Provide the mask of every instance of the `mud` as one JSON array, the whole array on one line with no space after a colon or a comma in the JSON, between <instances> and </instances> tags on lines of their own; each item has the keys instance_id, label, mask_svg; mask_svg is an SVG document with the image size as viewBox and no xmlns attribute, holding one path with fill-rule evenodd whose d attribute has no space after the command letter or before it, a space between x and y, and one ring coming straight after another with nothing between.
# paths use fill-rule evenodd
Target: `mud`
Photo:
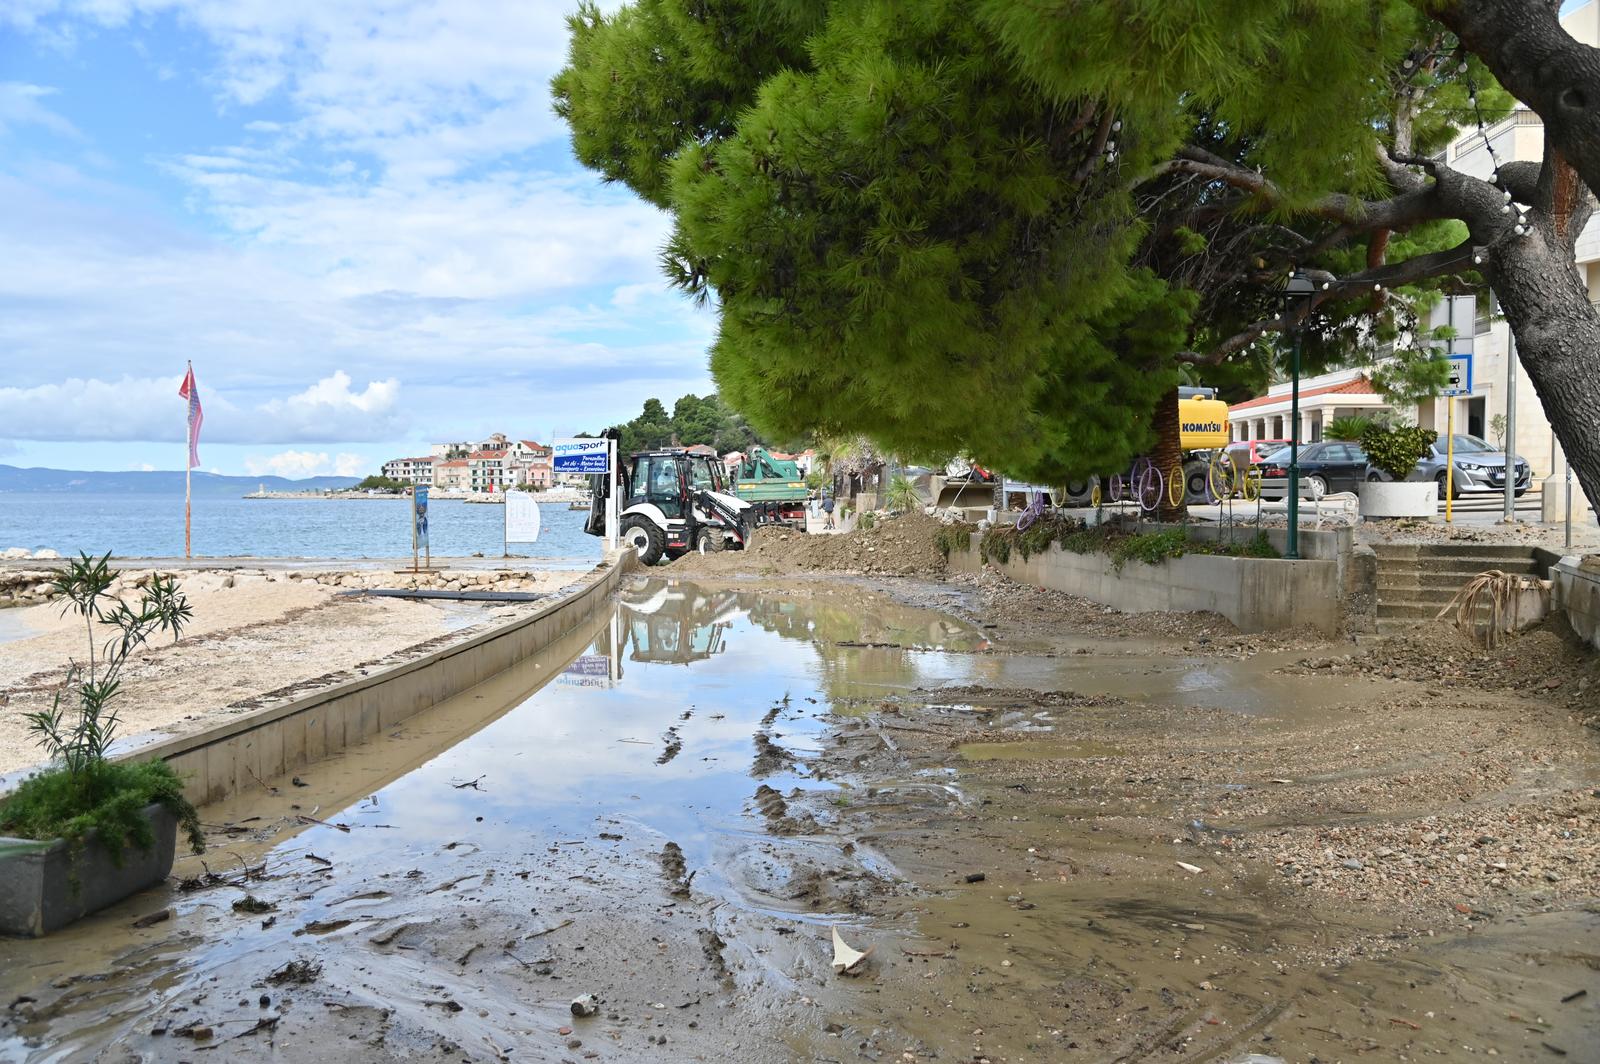
<instances>
[{"instance_id":1,"label":"mud","mask_svg":"<svg viewBox=\"0 0 1600 1064\"><path fill-rule=\"evenodd\" d=\"M235 1060L1196 1061L1406 1059L1584 1059L1599 1042L1600 763L1594 736L1537 689L1479 690L1304 663L1360 653L1291 636L1260 641L1214 628L1105 625L1061 602L1008 613L1005 587L766 580L756 589L655 578L626 590L616 615L368 745L205 811L211 852L179 861L173 881L41 942L0 942L0 1060ZM856 976L833 973L832 928L870 956ZM599 999L594 1016L576 1016L571 1003L586 993ZM234 912L249 897L271 911Z\"/></svg>"}]
</instances>

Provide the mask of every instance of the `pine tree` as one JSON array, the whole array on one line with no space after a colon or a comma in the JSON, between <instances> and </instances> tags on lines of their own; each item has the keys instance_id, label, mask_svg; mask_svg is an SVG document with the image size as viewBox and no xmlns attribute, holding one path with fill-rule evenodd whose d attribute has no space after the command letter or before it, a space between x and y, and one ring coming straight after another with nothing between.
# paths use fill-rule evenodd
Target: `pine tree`
<instances>
[{"instance_id":1,"label":"pine tree","mask_svg":"<svg viewBox=\"0 0 1600 1064\"><path fill-rule=\"evenodd\" d=\"M959 450L1012 474L1050 480L1125 467L1134 453L1175 448L1167 408L1181 363L1240 390L1266 380L1284 328L1304 330L1313 359L1348 359L1377 341L1410 339L1413 356L1428 354L1416 320L1439 291L1492 283L1556 432L1591 497L1600 498L1600 325L1572 261L1600 175L1600 59L1561 31L1553 2L1317 0L635 0L608 16L589 3L572 20L571 62L554 81L556 104L583 162L672 212L676 226L662 259L670 281L721 312L710 361L723 396L768 434L863 434L906 456L936 458ZM1456 126L1494 120L1510 103L1496 79L1537 111L1548 128L1545 163L1500 165L1490 181L1464 175L1434 157ZM1309 304L1286 314L1279 289L1297 267L1325 283ZM1394 375L1412 389L1438 385L1432 364L1414 359Z\"/></svg>"}]
</instances>

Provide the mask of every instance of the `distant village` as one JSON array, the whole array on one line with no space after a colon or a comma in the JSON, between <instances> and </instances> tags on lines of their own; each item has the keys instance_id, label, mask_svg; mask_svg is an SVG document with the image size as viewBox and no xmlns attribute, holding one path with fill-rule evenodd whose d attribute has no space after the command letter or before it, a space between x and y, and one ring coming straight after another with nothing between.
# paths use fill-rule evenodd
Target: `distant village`
<instances>
[{"instance_id":1,"label":"distant village","mask_svg":"<svg viewBox=\"0 0 1600 1064\"><path fill-rule=\"evenodd\" d=\"M482 440L433 444L427 456L397 458L384 462L380 470L385 479L412 486L427 486L440 492L492 494L512 489L543 491L560 485L583 486L587 478L576 474L555 474L552 463L552 447L535 441L514 439L497 432ZM810 472L815 453L809 449L798 454L773 453L774 458L794 460L803 475ZM732 470L744 460L744 453L736 451L718 457ZM688 447L690 452L717 456L716 450L707 444Z\"/></svg>"}]
</instances>

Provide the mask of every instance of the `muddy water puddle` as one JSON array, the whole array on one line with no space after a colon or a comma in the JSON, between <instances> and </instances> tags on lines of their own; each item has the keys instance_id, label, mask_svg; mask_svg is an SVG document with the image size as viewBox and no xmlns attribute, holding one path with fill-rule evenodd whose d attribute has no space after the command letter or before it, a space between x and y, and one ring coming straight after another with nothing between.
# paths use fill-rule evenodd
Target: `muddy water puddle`
<instances>
[{"instance_id":1,"label":"muddy water puddle","mask_svg":"<svg viewBox=\"0 0 1600 1064\"><path fill-rule=\"evenodd\" d=\"M1072 692L1249 716L1317 713L1362 687L1276 673L1272 658L1208 660L1124 645L1118 655L996 653L984 628L861 593L832 601L650 578L625 589L616 608L533 659L357 748L204 810L210 852L179 860L173 881L39 942L0 941L0 1060L742 1060L1228 1060L1232 1050L1275 1050L1270 1031L1284 1028L1337 1055L1351 1043L1314 1032L1327 1024L1355 1025L1413 985L1405 1017L1461 999L1495 1006L1528 990L1529 976L1468 946L1426 959L1326 972L1311 957L1351 928L1331 928L1275 901L1272 882L1182 872L1167 855L1132 877L1126 863L1147 861L1152 840L1114 821L1091 826L1099 793L1054 800L968 778L967 768L1122 758L1133 744L1073 735L1074 702L996 710L976 692ZM910 754L924 728L980 715L1014 739L934 745L934 757ZM1527 954L1542 957L1593 924L1558 913L1526 930ZM829 966L833 927L874 953L861 977L842 980ZM574 1017L568 1003L586 993L599 999L595 1016ZM1378 913L1360 931L1388 926Z\"/></svg>"},{"instance_id":2,"label":"muddy water puddle","mask_svg":"<svg viewBox=\"0 0 1600 1064\"><path fill-rule=\"evenodd\" d=\"M851 914L851 882L892 879L893 865L865 845L842 861L834 843L807 838L826 826L833 783L813 778L807 762L819 749L836 687L854 681L851 658L868 654L875 680L934 684L949 670L920 668L948 647L965 661L985 640L971 625L885 603L847 611L809 608L774 599L657 580L628 588L614 613L541 655L360 747L202 810L212 841L205 857L179 857L174 888L149 892L40 942L0 941L0 998L22 1001L0 1033L0 1059L87 1059L114 1044L155 1060L178 1048L227 1046L228 1056L269 1053L275 1038L311 1048L329 1023L390 1047L477 1055L512 1045L568 1055L558 1031L570 997L591 989L616 1006L614 1026L651 1028L642 1015L672 1008L680 1037L712 1037L717 1020L686 1028L689 1005L734 987L759 996L791 986L797 966L814 980L827 976L823 925ZM297 982L273 975L293 960L320 972L298 996L335 994L339 1007L296 1008ZM660 1052L656 1039L607 1037L606 1055ZM801 789L816 798L804 813L784 798ZM141 928L134 921L167 910L171 915ZM743 923L738 946L717 945Z\"/></svg>"}]
</instances>

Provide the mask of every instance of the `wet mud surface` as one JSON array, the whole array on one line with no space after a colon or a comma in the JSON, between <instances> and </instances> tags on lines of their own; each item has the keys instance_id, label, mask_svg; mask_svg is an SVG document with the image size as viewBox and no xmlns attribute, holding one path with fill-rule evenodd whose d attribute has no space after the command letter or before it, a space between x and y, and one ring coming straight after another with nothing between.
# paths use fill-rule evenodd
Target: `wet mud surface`
<instances>
[{"instance_id":1,"label":"wet mud surface","mask_svg":"<svg viewBox=\"0 0 1600 1064\"><path fill-rule=\"evenodd\" d=\"M1055 603L941 583L699 583L653 578L626 589L615 615L372 743L205 810L210 852L178 860L174 880L42 941L0 941L0 1060L1125 1061L1596 1059L1600 1056L1600 764L1594 735L1549 701L1299 665L1354 648L1234 636L1206 622L1136 632ZM833 971L833 930L869 957L849 976Z\"/></svg>"}]
</instances>

